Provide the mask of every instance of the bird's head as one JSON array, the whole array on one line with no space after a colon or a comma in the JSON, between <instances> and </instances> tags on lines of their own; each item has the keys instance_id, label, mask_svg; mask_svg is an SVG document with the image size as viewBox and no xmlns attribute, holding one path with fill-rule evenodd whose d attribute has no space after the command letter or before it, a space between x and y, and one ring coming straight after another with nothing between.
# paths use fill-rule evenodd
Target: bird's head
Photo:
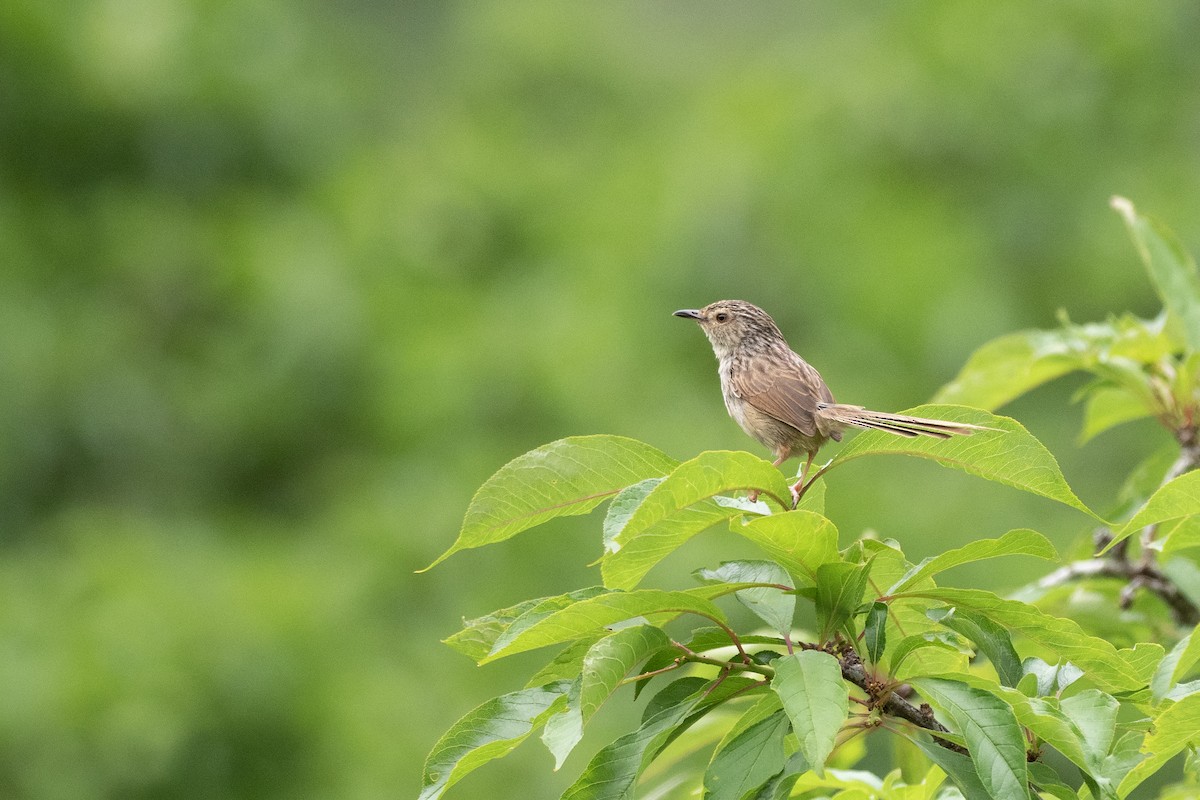
<instances>
[{"instance_id":1,"label":"bird's head","mask_svg":"<svg viewBox=\"0 0 1200 800\"><path fill-rule=\"evenodd\" d=\"M692 319L696 321L709 339L718 358L722 358L741 348L762 349L783 342L782 334L774 321L766 312L754 305L740 300L722 300L710 304L700 309L685 309L674 312L674 316Z\"/></svg>"}]
</instances>

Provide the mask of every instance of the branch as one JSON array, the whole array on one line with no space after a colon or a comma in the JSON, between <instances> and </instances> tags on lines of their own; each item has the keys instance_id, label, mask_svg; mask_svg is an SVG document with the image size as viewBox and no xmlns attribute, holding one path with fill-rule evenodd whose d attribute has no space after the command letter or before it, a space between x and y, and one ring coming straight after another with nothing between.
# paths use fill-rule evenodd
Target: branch
<instances>
[{"instance_id":1,"label":"branch","mask_svg":"<svg viewBox=\"0 0 1200 800\"><path fill-rule=\"evenodd\" d=\"M914 705L889 689L885 684L869 675L863 666L860 657L852 648L846 647L838 656L843 678L863 690L871 700L871 707L876 708L886 714L903 719L931 733L935 742L947 749L964 754L969 754L966 749L948 740L939 737L937 733L950 733L949 729L937 721L929 704ZM800 643L804 649L827 649L818 645Z\"/></svg>"},{"instance_id":2,"label":"branch","mask_svg":"<svg viewBox=\"0 0 1200 800\"><path fill-rule=\"evenodd\" d=\"M1137 589L1144 588L1158 595L1169 608L1180 626L1190 627L1200 623L1200 609L1182 593L1178 586L1153 563L1145 560L1135 563L1122 558L1103 558L1099 557L1071 562L1040 579L1034 586L1044 591L1073 581L1089 578L1106 577L1128 581L1128 586L1122 593L1122 608L1128 608Z\"/></svg>"},{"instance_id":3,"label":"branch","mask_svg":"<svg viewBox=\"0 0 1200 800\"><path fill-rule=\"evenodd\" d=\"M680 648L686 652L678 659L682 662L691 662L717 666L726 672L733 671L741 671L752 672L771 678L774 674L774 669L768 666L751 663L736 662L705 656L690 650L680 643L673 643L675 647Z\"/></svg>"},{"instance_id":4,"label":"branch","mask_svg":"<svg viewBox=\"0 0 1200 800\"><path fill-rule=\"evenodd\" d=\"M834 646L796 641L795 646L802 649L829 652L838 659L843 679L861 689L869 699L868 706L885 714L902 719L931 733L935 742L948 749L967 755L967 749L937 735L951 732L937 720L928 704L915 705L902 697L886 683L869 675L855 650L847 645ZM770 665L725 660L699 654L682 643L673 641L672 645L682 653L665 667L627 678L621 684L626 684L648 679L691 663L703 664L718 667L721 671L718 682L733 672L748 672L760 674L769 681L776 672Z\"/></svg>"},{"instance_id":5,"label":"branch","mask_svg":"<svg viewBox=\"0 0 1200 800\"><path fill-rule=\"evenodd\" d=\"M1120 596L1121 609L1129 608L1137 591L1142 588L1153 592L1169 607L1177 624L1182 627L1192 627L1200 622L1200 610L1157 565L1153 544L1158 532L1158 525L1149 525L1140 532L1141 555L1137 563L1130 561L1128 554L1129 538L1124 539L1112 548L1107 555L1072 562L1041 578L1034 586L1043 591L1077 580L1099 577L1108 577L1128 582ZM1181 448L1179 455L1164 476L1161 486L1200 466L1200 431L1191 422L1173 430ZM1110 542L1113 534L1106 528L1100 528L1093 534L1098 551Z\"/></svg>"}]
</instances>

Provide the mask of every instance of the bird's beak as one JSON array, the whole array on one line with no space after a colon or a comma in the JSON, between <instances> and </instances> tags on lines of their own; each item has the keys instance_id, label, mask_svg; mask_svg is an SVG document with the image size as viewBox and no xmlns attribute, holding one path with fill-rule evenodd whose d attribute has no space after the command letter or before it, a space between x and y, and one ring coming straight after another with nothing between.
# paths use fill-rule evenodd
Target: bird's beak
<instances>
[{"instance_id":1,"label":"bird's beak","mask_svg":"<svg viewBox=\"0 0 1200 800\"><path fill-rule=\"evenodd\" d=\"M699 321L703 318L699 310L695 309L683 309L674 312L673 316L684 318L688 318Z\"/></svg>"}]
</instances>

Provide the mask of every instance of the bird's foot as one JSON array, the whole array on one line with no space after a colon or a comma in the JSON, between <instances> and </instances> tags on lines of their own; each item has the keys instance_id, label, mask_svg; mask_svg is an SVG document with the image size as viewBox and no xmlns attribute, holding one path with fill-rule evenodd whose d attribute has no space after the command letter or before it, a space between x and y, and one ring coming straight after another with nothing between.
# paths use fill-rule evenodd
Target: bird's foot
<instances>
[{"instance_id":1,"label":"bird's foot","mask_svg":"<svg viewBox=\"0 0 1200 800\"><path fill-rule=\"evenodd\" d=\"M815 471L811 471L811 463L805 465L799 473L797 482L789 487L793 500L792 509L796 508L801 497L811 483L825 471L825 470L834 461L831 459ZM809 475L812 475L812 480L808 480Z\"/></svg>"}]
</instances>

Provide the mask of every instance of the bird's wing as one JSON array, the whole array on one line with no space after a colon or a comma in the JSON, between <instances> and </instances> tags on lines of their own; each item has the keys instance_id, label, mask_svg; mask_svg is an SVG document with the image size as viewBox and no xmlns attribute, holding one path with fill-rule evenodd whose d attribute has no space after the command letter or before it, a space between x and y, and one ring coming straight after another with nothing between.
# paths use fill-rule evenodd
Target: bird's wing
<instances>
[{"instance_id":1,"label":"bird's wing","mask_svg":"<svg viewBox=\"0 0 1200 800\"><path fill-rule=\"evenodd\" d=\"M832 394L815 368L788 350L786 359L759 357L748 360L744 367L731 376L735 393L756 409L795 428L806 436L828 435L823 419L818 416L818 404L833 402Z\"/></svg>"}]
</instances>

